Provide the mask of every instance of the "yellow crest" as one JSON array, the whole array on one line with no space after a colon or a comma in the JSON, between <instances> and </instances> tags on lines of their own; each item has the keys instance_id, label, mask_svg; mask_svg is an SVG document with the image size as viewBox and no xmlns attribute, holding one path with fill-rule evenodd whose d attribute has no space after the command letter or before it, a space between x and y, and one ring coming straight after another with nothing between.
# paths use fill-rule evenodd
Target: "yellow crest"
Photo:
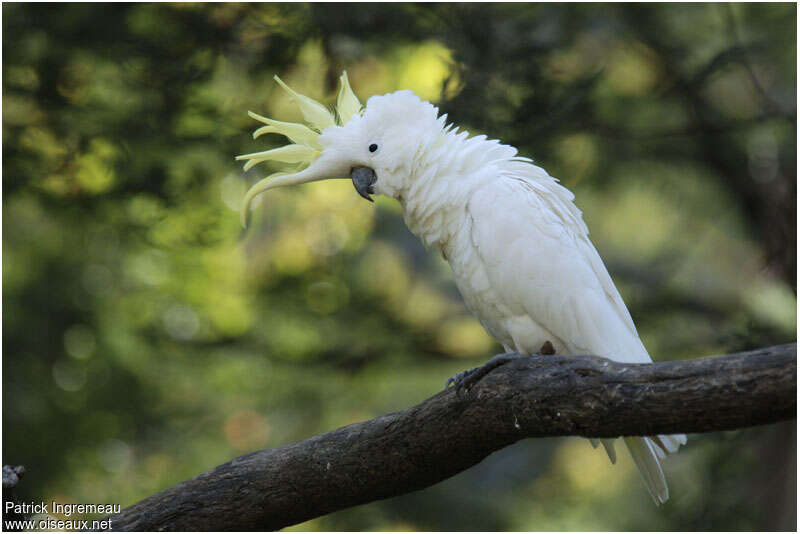
<instances>
[{"instance_id":1,"label":"yellow crest","mask_svg":"<svg viewBox=\"0 0 800 534\"><path fill-rule=\"evenodd\" d=\"M321 132L330 126L346 124L352 116L361 112L361 104L351 89L346 71L340 76L340 87L334 113L318 102L293 90L276 75L273 79L290 94L292 99L299 107L304 119L308 125L273 120L248 111L248 116L266 125L257 129L253 134L254 139L266 133L276 133L286 136L292 143L266 151L236 156L237 161L246 161L243 170L247 171L259 163L273 161L296 164L291 172L297 172L310 165L319 154L321 148L318 142L318 138ZM259 181L250 188L245 196L241 212L241 221L245 226L250 204L255 196L262 192L272 179L287 172L277 172Z\"/></svg>"}]
</instances>

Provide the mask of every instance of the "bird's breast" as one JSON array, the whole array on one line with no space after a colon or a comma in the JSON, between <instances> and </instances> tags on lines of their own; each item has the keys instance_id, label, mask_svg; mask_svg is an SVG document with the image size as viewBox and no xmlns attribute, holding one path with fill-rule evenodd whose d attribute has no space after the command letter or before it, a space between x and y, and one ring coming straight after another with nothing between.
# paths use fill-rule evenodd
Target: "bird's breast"
<instances>
[{"instance_id":1,"label":"bird's breast","mask_svg":"<svg viewBox=\"0 0 800 534\"><path fill-rule=\"evenodd\" d=\"M456 285L468 309L489 333L502 344L508 346L513 346L513 342L507 327L507 319L515 315L504 302L492 286L484 265L480 258L471 238L471 229L472 221L466 216L457 229L451 233L450 239L441 245L443 255L450 265L453 272Z\"/></svg>"}]
</instances>

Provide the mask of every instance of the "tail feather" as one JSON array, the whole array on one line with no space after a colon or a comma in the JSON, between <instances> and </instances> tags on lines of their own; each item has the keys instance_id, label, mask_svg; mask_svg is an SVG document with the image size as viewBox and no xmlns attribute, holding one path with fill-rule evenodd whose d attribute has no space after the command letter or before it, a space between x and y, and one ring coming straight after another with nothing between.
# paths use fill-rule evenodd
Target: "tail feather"
<instances>
[{"instance_id":1,"label":"tail feather","mask_svg":"<svg viewBox=\"0 0 800 534\"><path fill-rule=\"evenodd\" d=\"M605 449L608 456L612 464L616 464L616 454L614 446L614 439L603 439L602 444Z\"/></svg>"},{"instance_id":2,"label":"tail feather","mask_svg":"<svg viewBox=\"0 0 800 534\"><path fill-rule=\"evenodd\" d=\"M614 444L615 439L599 439L589 438L592 447L596 449L602 442L602 444L612 464L616 464L616 454Z\"/></svg>"},{"instance_id":3,"label":"tail feather","mask_svg":"<svg viewBox=\"0 0 800 534\"><path fill-rule=\"evenodd\" d=\"M665 503L669 498L669 491L663 471L660 464L660 460L665 458L669 454L677 452L680 446L686 444L686 437L683 433L673 435L661 435L649 437L627 437L623 438L649 492L657 505ZM589 439L595 449L602 443L612 463L616 463L616 454L614 448L614 439Z\"/></svg>"},{"instance_id":4,"label":"tail feather","mask_svg":"<svg viewBox=\"0 0 800 534\"><path fill-rule=\"evenodd\" d=\"M679 447L686 444L686 436L683 434L676 434L674 435L659 435L651 438L654 442L657 445L662 449L665 454L672 454L678 451Z\"/></svg>"},{"instance_id":5,"label":"tail feather","mask_svg":"<svg viewBox=\"0 0 800 534\"><path fill-rule=\"evenodd\" d=\"M631 437L625 437L624 440L651 496L657 504L664 504L669 498L669 490L661 467L659 461L659 454L655 451L658 447L651 438Z\"/></svg>"}]
</instances>

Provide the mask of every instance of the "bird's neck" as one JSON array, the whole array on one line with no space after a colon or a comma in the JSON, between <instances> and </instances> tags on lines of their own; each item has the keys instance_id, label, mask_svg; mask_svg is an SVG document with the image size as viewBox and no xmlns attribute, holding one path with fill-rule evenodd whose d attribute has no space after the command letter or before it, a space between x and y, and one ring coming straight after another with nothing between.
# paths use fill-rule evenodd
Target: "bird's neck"
<instances>
[{"instance_id":1,"label":"bird's neck","mask_svg":"<svg viewBox=\"0 0 800 534\"><path fill-rule=\"evenodd\" d=\"M475 190L489 181L498 179L505 163L512 161L518 150L495 140L487 140L484 135L468 138L469 133L449 126L421 139L417 153L409 170L409 178L403 190L398 192L397 197L403 206L405 222L411 232L418 236L427 247L442 248L463 227L467 216L466 206Z\"/></svg>"}]
</instances>

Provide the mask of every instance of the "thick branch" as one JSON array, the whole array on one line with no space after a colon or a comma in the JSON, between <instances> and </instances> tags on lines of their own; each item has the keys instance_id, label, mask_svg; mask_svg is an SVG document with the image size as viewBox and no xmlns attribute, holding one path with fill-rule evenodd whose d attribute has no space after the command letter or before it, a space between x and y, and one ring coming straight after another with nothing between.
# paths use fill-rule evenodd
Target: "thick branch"
<instances>
[{"instance_id":1,"label":"thick branch","mask_svg":"<svg viewBox=\"0 0 800 534\"><path fill-rule=\"evenodd\" d=\"M110 519L113 530L275 530L344 508L425 488L474 465L493 452L526 437L577 435L591 437L720 431L796 418L796 343L748 352L686 361L630 365L595 357L542 356L518 359L491 372L470 391L460 397L450 388L407 410L337 429L290 445L244 455L131 506Z\"/></svg>"}]
</instances>

